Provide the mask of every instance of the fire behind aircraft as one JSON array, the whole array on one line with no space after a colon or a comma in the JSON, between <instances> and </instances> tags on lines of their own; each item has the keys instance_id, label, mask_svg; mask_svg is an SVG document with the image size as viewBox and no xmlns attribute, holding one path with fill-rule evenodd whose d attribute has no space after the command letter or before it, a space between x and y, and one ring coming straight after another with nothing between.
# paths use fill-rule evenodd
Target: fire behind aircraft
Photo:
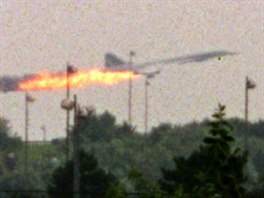
<instances>
[{"instance_id":1,"label":"fire behind aircraft","mask_svg":"<svg viewBox=\"0 0 264 198\"><path fill-rule=\"evenodd\" d=\"M41 72L41 73L23 76L22 77L16 76L5 76L0 78L0 91L4 92L13 91L33 91L56 90L62 90L66 88L67 84L67 73L55 73ZM132 72L126 71L104 71L97 69L82 69L70 74L69 77L69 84L72 88L76 88L87 87L93 85L98 85L107 86L117 84L124 81L127 81L130 77L134 79L141 76Z\"/></svg>"}]
</instances>

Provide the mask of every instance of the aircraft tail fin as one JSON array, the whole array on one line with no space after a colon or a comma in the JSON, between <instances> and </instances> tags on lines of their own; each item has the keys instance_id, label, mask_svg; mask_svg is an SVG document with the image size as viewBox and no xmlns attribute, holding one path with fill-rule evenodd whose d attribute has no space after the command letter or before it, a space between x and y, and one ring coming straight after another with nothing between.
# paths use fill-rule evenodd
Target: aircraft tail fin
<instances>
[{"instance_id":1,"label":"aircraft tail fin","mask_svg":"<svg viewBox=\"0 0 264 198\"><path fill-rule=\"evenodd\" d=\"M121 66L125 64L125 62L119 58L114 54L110 53L106 53L108 54L105 54L105 67L108 68L112 68L117 66Z\"/></svg>"}]
</instances>

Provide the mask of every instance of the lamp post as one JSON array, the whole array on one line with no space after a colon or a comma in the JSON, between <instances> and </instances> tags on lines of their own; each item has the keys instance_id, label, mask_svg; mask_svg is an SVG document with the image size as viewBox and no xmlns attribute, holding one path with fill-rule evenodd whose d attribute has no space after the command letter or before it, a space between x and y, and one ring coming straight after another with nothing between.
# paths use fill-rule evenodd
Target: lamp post
<instances>
[{"instance_id":1,"label":"lamp post","mask_svg":"<svg viewBox=\"0 0 264 198\"><path fill-rule=\"evenodd\" d=\"M129 125L132 125L132 66L133 62L132 59L134 55L135 57L135 52L131 51L130 50L129 57L129 73L130 71L129 80L128 96L128 121Z\"/></svg>"},{"instance_id":2,"label":"lamp post","mask_svg":"<svg viewBox=\"0 0 264 198\"><path fill-rule=\"evenodd\" d=\"M145 112L144 119L145 131L145 135L147 134L148 130L148 107L149 109L148 100L148 87L150 84L149 80L153 78L158 74L160 73L160 70L158 70L156 71L147 73L143 73L141 74L145 75Z\"/></svg>"},{"instance_id":3,"label":"lamp post","mask_svg":"<svg viewBox=\"0 0 264 198\"><path fill-rule=\"evenodd\" d=\"M44 125L42 125L41 129L43 132L43 140L44 142L47 141L46 136L46 126Z\"/></svg>"},{"instance_id":4,"label":"lamp post","mask_svg":"<svg viewBox=\"0 0 264 198\"><path fill-rule=\"evenodd\" d=\"M245 138L244 142L245 150L247 151L249 150L248 145L248 112L249 96L249 91L250 89L254 89L256 86L255 82L248 78L248 76L246 76L245 87L245 126L246 124L244 138Z\"/></svg>"},{"instance_id":5,"label":"lamp post","mask_svg":"<svg viewBox=\"0 0 264 198\"><path fill-rule=\"evenodd\" d=\"M76 148L76 137L75 133L79 130L76 130L77 120L76 114L77 110L77 97L78 96L74 95L74 101L72 101L68 98L65 98L61 103L61 108L67 110L65 111L70 112L73 108L74 110L74 130L75 128L73 139L73 149L74 167L74 178L73 187L74 197L77 198L79 197L79 173L78 156ZM68 135L67 138L67 152L68 150L69 142ZM68 161L69 154L68 152L67 155L67 159Z\"/></svg>"},{"instance_id":6,"label":"lamp post","mask_svg":"<svg viewBox=\"0 0 264 198\"><path fill-rule=\"evenodd\" d=\"M74 198L78 198L81 196L79 195L80 189L80 142L79 131L77 127L78 125L78 110L77 97L75 93L74 98L74 130L75 128L73 135L73 145L74 163L74 182L73 184Z\"/></svg>"},{"instance_id":7,"label":"lamp post","mask_svg":"<svg viewBox=\"0 0 264 198\"><path fill-rule=\"evenodd\" d=\"M79 119L87 117L89 111L93 111L93 108L80 108L77 102L77 97L75 93L74 97L74 101L72 101L66 98L61 103L61 107L69 111L74 110L74 123L73 142L73 152L74 170L73 186L74 198L79 198L80 196L80 132L78 128L78 123Z\"/></svg>"},{"instance_id":8,"label":"lamp post","mask_svg":"<svg viewBox=\"0 0 264 198\"><path fill-rule=\"evenodd\" d=\"M66 98L69 99L70 97L70 74L72 74L78 71L77 70L74 66L73 66L68 63L67 62L66 71ZM70 125L69 121L70 115L70 110L66 109L66 160L69 160L69 141Z\"/></svg>"},{"instance_id":9,"label":"lamp post","mask_svg":"<svg viewBox=\"0 0 264 198\"><path fill-rule=\"evenodd\" d=\"M35 101L35 99L33 97L26 92L25 95L25 151L24 155L25 161L25 172L27 175L28 171L28 133L29 117L29 107L28 109L29 103L31 103Z\"/></svg>"},{"instance_id":10,"label":"lamp post","mask_svg":"<svg viewBox=\"0 0 264 198\"><path fill-rule=\"evenodd\" d=\"M145 135L147 134L148 128L148 86L150 85L148 77L146 75L145 82L145 114L144 119L145 117L144 121L145 119L144 125L145 123Z\"/></svg>"}]
</instances>

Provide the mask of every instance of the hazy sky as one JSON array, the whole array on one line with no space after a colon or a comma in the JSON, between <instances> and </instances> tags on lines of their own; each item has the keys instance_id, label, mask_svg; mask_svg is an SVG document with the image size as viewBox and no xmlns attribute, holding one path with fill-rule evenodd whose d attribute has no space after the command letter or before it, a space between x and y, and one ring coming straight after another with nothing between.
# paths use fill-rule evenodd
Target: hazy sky
<instances>
[{"instance_id":1,"label":"hazy sky","mask_svg":"<svg viewBox=\"0 0 264 198\"><path fill-rule=\"evenodd\" d=\"M20 75L45 71L57 72L65 70L67 60L79 68L104 67L104 54L111 51L127 61L130 49L136 51L135 63L216 50L226 50L240 53L235 56L226 56L220 61L216 58L205 62L191 63L183 65L172 64L159 66L162 70L161 74L151 81L149 97L150 114L149 121L151 126L157 125L161 122L184 123L209 117L220 102L226 105L228 117L244 117L244 87L246 74L258 84L255 90L250 91L249 119L253 121L264 118L264 1L208 1L132 1L96 1L90 2L78 0L72 1L59 0L55 1L23 1L1 0L0 76L7 75ZM60 107L60 102L66 95L65 91L42 91L30 93L38 100L30 106L30 139L42 139L41 125L46 124L48 138L65 135L65 113ZM94 86L71 91L78 94L80 104L96 106L97 112L108 110L114 114L120 123L127 118L127 82L112 86ZM0 93L0 115L9 119L14 132L24 136L24 93L20 92ZM133 122L142 132L144 117L144 78L133 81Z\"/></svg>"}]
</instances>

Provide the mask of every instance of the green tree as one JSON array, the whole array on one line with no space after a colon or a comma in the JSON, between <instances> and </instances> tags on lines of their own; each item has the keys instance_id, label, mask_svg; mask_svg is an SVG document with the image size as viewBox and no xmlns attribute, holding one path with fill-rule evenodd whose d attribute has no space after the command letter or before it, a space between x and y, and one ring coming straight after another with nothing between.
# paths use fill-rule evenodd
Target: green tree
<instances>
[{"instance_id":1,"label":"green tree","mask_svg":"<svg viewBox=\"0 0 264 198\"><path fill-rule=\"evenodd\" d=\"M1 151L6 150L15 150L19 149L22 145L22 142L20 138L16 137L10 135L11 131L9 126L9 121L5 119L0 117L0 149Z\"/></svg>"},{"instance_id":2,"label":"green tree","mask_svg":"<svg viewBox=\"0 0 264 198\"><path fill-rule=\"evenodd\" d=\"M90 112L88 116L84 119L79 121L79 131L81 128L82 132L82 136L84 140L88 140L93 142L102 141L108 141L114 136L116 128L116 124L115 123L116 121L114 116L108 112L107 111L102 114L98 116L94 112Z\"/></svg>"},{"instance_id":3,"label":"green tree","mask_svg":"<svg viewBox=\"0 0 264 198\"><path fill-rule=\"evenodd\" d=\"M10 136L11 130L9 126L9 121L5 119L0 117L0 175L5 174L9 171L13 171L17 168L19 156L19 150L20 152L22 146L22 142L20 138L14 136Z\"/></svg>"},{"instance_id":4,"label":"green tree","mask_svg":"<svg viewBox=\"0 0 264 198\"><path fill-rule=\"evenodd\" d=\"M111 174L106 173L103 169L99 168L96 158L91 154L87 153L82 150L80 153L80 185L81 197L103 197L107 191L108 188L117 183L116 178ZM70 192L73 190L73 161L68 161L65 166L57 168L54 172L52 177L51 182L48 187L50 197L62 198L66 198L73 197L73 193Z\"/></svg>"},{"instance_id":5,"label":"green tree","mask_svg":"<svg viewBox=\"0 0 264 198\"><path fill-rule=\"evenodd\" d=\"M136 168L132 166L130 170L128 175L128 179L132 181L134 185L134 189L137 194L138 192L138 196L141 198L162 198L164 197L164 193L160 190L160 188L158 184L151 186L148 182L144 177L142 173L139 172Z\"/></svg>"},{"instance_id":6,"label":"green tree","mask_svg":"<svg viewBox=\"0 0 264 198\"><path fill-rule=\"evenodd\" d=\"M9 192L5 194L1 194L1 198L10 197L22 198L35 197L41 197L41 195L35 194L33 197L33 194L27 191L41 190L42 185L43 186L42 181L38 174L34 173L35 172L31 170L30 169L28 174L22 173L24 172L12 173L6 173L0 180L0 189L4 191L12 191L14 192Z\"/></svg>"},{"instance_id":7,"label":"green tree","mask_svg":"<svg viewBox=\"0 0 264 198\"><path fill-rule=\"evenodd\" d=\"M242 184L245 180L243 173L244 166L247 161L247 153L241 154L239 148L232 150L230 145L234 142L234 138L230 134L234 128L224 119L225 112L224 114L225 106L219 105L218 112L212 115L216 120L209 123L210 128L209 133L210 135L204 138L205 145L201 146L199 150L194 152L188 159L181 158L175 158L176 169L171 170L162 168L163 177L160 181L161 187L170 194L173 194L176 189L182 186L186 192L192 191L194 197L211 197L218 195L224 198L242 197L244 192Z\"/></svg>"},{"instance_id":8,"label":"green tree","mask_svg":"<svg viewBox=\"0 0 264 198\"><path fill-rule=\"evenodd\" d=\"M264 192L264 177L262 176L260 176L258 180L258 183L259 185L251 191L246 193L245 198L263 198Z\"/></svg>"}]
</instances>

